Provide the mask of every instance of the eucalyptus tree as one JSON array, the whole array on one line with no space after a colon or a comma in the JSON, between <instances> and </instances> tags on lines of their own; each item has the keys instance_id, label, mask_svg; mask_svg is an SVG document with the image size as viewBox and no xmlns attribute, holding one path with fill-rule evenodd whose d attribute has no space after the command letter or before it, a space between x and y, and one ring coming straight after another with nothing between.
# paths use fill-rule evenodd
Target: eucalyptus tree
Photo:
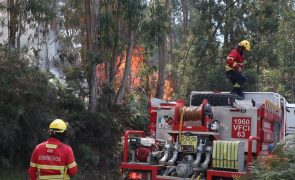
<instances>
[{"instance_id":1,"label":"eucalyptus tree","mask_svg":"<svg viewBox=\"0 0 295 180\"><path fill-rule=\"evenodd\" d=\"M295 34L293 30L295 23L295 6L293 1L280 1L280 14L279 29L278 36L277 40L274 45L275 47L275 53L279 59L279 66L273 70L273 77L268 79L272 81L265 82L277 88L284 96L288 98L290 102L295 102L295 90L294 83L295 79L294 78L295 64L294 60L295 56L295 52L294 48L295 44ZM270 89L272 87L266 86Z\"/></svg>"},{"instance_id":2,"label":"eucalyptus tree","mask_svg":"<svg viewBox=\"0 0 295 180\"><path fill-rule=\"evenodd\" d=\"M97 75L97 71L98 49L98 45L99 15L99 0L95 0L93 1L89 0L85 0L85 10L86 32L86 58L88 62L87 71L87 79L89 87L89 108L91 112L95 112L97 107L98 85Z\"/></svg>"},{"instance_id":3,"label":"eucalyptus tree","mask_svg":"<svg viewBox=\"0 0 295 180\"><path fill-rule=\"evenodd\" d=\"M19 21L18 17L20 14L20 10L19 12L20 6L19 1L10 0L8 1L7 2L7 14L9 15L8 26L8 41L10 48L16 48L16 40L18 29L22 27L19 27Z\"/></svg>"},{"instance_id":4,"label":"eucalyptus tree","mask_svg":"<svg viewBox=\"0 0 295 180\"><path fill-rule=\"evenodd\" d=\"M221 31L223 38L222 54L223 58L223 63L225 57L230 50L238 44L241 40L249 38L249 35L247 35L247 30L244 26L245 18L246 15L247 17L246 6L248 3L248 1L226 0L223 2L225 3L224 12L223 10L224 15L221 22L223 23Z\"/></svg>"},{"instance_id":5,"label":"eucalyptus tree","mask_svg":"<svg viewBox=\"0 0 295 180\"><path fill-rule=\"evenodd\" d=\"M42 0L38 1L30 0L8 0L5 2L0 2L0 9L4 15L5 9L7 12L7 16L2 22L2 26L7 24L8 39L8 43L11 50L15 51L19 56L21 49L21 37L26 33L31 33L28 31L34 31L28 38L28 40L36 39L44 34L48 29L49 24L55 15L52 9L55 3L55 0L47 0L49 1Z\"/></svg>"},{"instance_id":6,"label":"eucalyptus tree","mask_svg":"<svg viewBox=\"0 0 295 180\"><path fill-rule=\"evenodd\" d=\"M45 138L44 128L48 125L47 123L48 118L52 118L52 111L55 107L54 105L58 99L56 89L48 80L48 74L40 71L39 69L31 65L30 59L25 56L18 57L17 53L12 54L10 48L9 50L8 45L2 45L0 48L0 100L0 149L0 164L1 178L8 179L14 179L12 178L6 178L2 176L3 171L10 170L12 169L14 173L19 174L19 172L15 172L15 168L19 169L25 167L27 168L30 155L34 146L40 142L40 139Z\"/></svg>"},{"instance_id":7,"label":"eucalyptus tree","mask_svg":"<svg viewBox=\"0 0 295 180\"><path fill-rule=\"evenodd\" d=\"M169 58L168 53L168 36L171 29L171 2L173 1L168 0L162 1L164 0L153 0L149 2L148 10L147 15L143 23L141 30L142 38L145 44L150 55L158 54L158 63L157 67L158 73L158 77L155 97L162 99L164 94L164 90L166 75L166 66ZM155 53L155 49L157 49L157 53ZM170 42L171 44L171 37Z\"/></svg>"},{"instance_id":8,"label":"eucalyptus tree","mask_svg":"<svg viewBox=\"0 0 295 180\"><path fill-rule=\"evenodd\" d=\"M134 48L135 39L139 30L140 24L142 20L144 14L144 10L146 7L146 2L143 0L123 0L122 3L122 8L123 8L122 12L124 25L125 25L127 33L126 32L127 38L127 45L126 49L127 49L125 65L124 72L120 85L118 92L114 101L115 104L121 104L122 99L125 93L126 87L128 86L129 80L132 54L133 46Z\"/></svg>"},{"instance_id":9,"label":"eucalyptus tree","mask_svg":"<svg viewBox=\"0 0 295 180\"><path fill-rule=\"evenodd\" d=\"M74 1L66 1L62 9L63 17L61 22L62 26L60 37L63 45L63 49L60 54L61 61L70 61L71 66L63 66L62 69L68 84L84 100L85 94L89 99L89 111L94 112L98 106L105 107L115 102L119 104L125 93L125 89L127 85L130 72L131 58L133 46L138 35L137 32L145 5L144 1L140 0L134 1L109 0L91 1L87 0L81 1L76 0ZM117 99L114 100L113 95L115 91L115 86L114 81L117 74L118 67L122 64L124 55L127 50L125 73L123 77L121 88L118 91ZM111 94L109 99L109 91L104 91L107 89L111 90ZM117 62L119 56L120 62ZM108 98L105 99L107 94Z\"/></svg>"},{"instance_id":10,"label":"eucalyptus tree","mask_svg":"<svg viewBox=\"0 0 295 180\"><path fill-rule=\"evenodd\" d=\"M179 53L180 58L181 62L179 65L181 76L180 80L181 82L179 89L180 96L187 97L191 90L195 89L202 90L208 90L209 84L208 78L212 72L216 67L218 58L219 48L220 43L219 43L217 38L221 36L220 33L221 28L220 24L222 21L222 11L224 7L224 4L213 1L198 1L191 4L191 8L189 17L190 27L189 29L190 31L186 41L184 41L184 51Z\"/></svg>"},{"instance_id":11,"label":"eucalyptus tree","mask_svg":"<svg viewBox=\"0 0 295 180\"><path fill-rule=\"evenodd\" d=\"M115 77L118 71L119 66L121 65L123 60L124 44L124 39L123 35L124 33L123 29L124 25L122 21L123 6L122 1L118 0L114 0L110 4L109 0L104 3L106 7L102 13L101 18L105 21L101 20L101 35L102 33L101 39L101 43L107 50L103 51L108 53L104 55L106 63L105 69L106 85L112 87L110 88L115 89ZM119 62L117 61L119 56Z\"/></svg>"},{"instance_id":12,"label":"eucalyptus tree","mask_svg":"<svg viewBox=\"0 0 295 180\"><path fill-rule=\"evenodd\" d=\"M59 53L59 62L56 64L60 64L59 68L61 68L62 75L67 81L67 85L70 88L84 100L86 96L89 101L88 106L89 112L95 112L97 109L97 104L99 91L97 71L97 66L100 62L100 57L101 53L99 48L100 44L99 40L100 16L100 1L98 0L93 1L89 0L78 1L78 0L72 1L65 1L61 8L61 28L58 40L61 42L62 46Z\"/></svg>"},{"instance_id":13,"label":"eucalyptus tree","mask_svg":"<svg viewBox=\"0 0 295 180\"><path fill-rule=\"evenodd\" d=\"M164 4L159 4L161 3L160 1L156 1L156 5L158 9L157 12L156 19L164 24L164 26L161 31L163 33L158 33L157 38L159 56L158 71L158 75L157 88L155 97L158 98L163 99L166 76L166 65L168 60L167 43L168 34L170 22L170 0L165 0Z\"/></svg>"},{"instance_id":14,"label":"eucalyptus tree","mask_svg":"<svg viewBox=\"0 0 295 180\"><path fill-rule=\"evenodd\" d=\"M249 35L245 26L245 18L248 14L247 13L247 9L246 7L249 2L248 0L241 1L237 0L223 0L224 6L222 10L219 22L220 28L220 32L219 36L222 37L219 42L221 46L217 63L218 65L218 69L211 77L212 81L215 82L215 87L220 87L220 90L227 91L231 89L232 85L228 81L224 74L225 70L225 64L226 58L229 52L238 45L239 42L245 39L249 39L250 35ZM222 76L218 76L217 73L222 74ZM219 78L214 79L214 76ZM247 55L249 54L244 54Z\"/></svg>"},{"instance_id":15,"label":"eucalyptus tree","mask_svg":"<svg viewBox=\"0 0 295 180\"><path fill-rule=\"evenodd\" d=\"M278 59L275 53L275 49L277 44L277 34L279 26L279 1L272 0L270 1L250 1L245 8L247 9L246 13L247 13L245 20L245 27L250 36L253 46L250 58L249 57L248 66L251 68L255 69L256 73L260 74L264 68L272 68L278 66Z\"/></svg>"},{"instance_id":16,"label":"eucalyptus tree","mask_svg":"<svg viewBox=\"0 0 295 180\"><path fill-rule=\"evenodd\" d=\"M190 1L186 0L181 0L181 4L182 16L182 21L183 33L186 34L187 32L189 17L189 9Z\"/></svg>"}]
</instances>

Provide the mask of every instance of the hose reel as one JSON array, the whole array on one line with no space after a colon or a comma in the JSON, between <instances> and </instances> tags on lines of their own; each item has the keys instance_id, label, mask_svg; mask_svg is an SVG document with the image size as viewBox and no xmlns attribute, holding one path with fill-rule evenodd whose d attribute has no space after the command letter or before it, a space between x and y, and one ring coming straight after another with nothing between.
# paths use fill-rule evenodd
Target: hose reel
<instances>
[{"instance_id":1,"label":"hose reel","mask_svg":"<svg viewBox=\"0 0 295 180\"><path fill-rule=\"evenodd\" d=\"M206 126L206 116L211 119L213 116L212 110L210 104L209 104L207 99L203 100L202 104L198 107L185 107L183 100L179 99L181 100L178 100L175 108L174 125L182 125L183 122L190 121L201 121L202 126Z\"/></svg>"}]
</instances>

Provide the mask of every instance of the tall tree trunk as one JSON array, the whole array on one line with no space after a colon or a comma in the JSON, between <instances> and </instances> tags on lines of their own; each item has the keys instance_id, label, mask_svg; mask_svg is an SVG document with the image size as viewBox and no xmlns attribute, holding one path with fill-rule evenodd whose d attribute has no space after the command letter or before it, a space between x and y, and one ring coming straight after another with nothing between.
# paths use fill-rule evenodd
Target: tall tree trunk
<instances>
[{"instance_id":1,"label":"tall tree trunk","mask_svg":"<svg viewBox=\"0 0 295 180\"><path fill-rule=\"evenodd\" d=\"M187 33L188 21L188 15L189 11L188 8L188 4L187 0L181 0L182 7L183 21L183 34L186 34Z\"/></svg>"},{"instance_id":2,"label":"tall tree trunk","mask_svg":"<svg viewBox=\"0 0 295 180\"><path fill-rule=\"evenodd\" d=\"M21 46L20 44L20 41L22 33L22 28L23 14L24 14L22 8L21 10L21 5L18 5L19 9L19 13L17 14L19 14L18 27L17 41L16 45L17 43L17 55L19 58ZM20 3L23 4L23 2Z\"/></svg>"},{"instance_id":3,"label":"tall tree trunk","mask_svg":"<svg viewBox=\"0 0 295 180\"><path fill-rule=\"evenodd\" d=\"M18 2L19 4L18 0L7 0L8 14L8 43L10 48L15 49L16 43L16 37L18 30L18 15L19 11Z\"/></svg>"},{"instance_id":4,"label":"tall tree trunk","mask_svg":"<svg viewBox=\"0 0 295 180\"><path fill-rule=\"evenodd\" d=\"M166 73L165 69L166 65L167 49L167 41L166 34L159 42L158 48L159 52L159 56L158 71L158 80L157 85L156 98L163 99L164 95L164 91L165 83Z\"/></svg>"},{"instance_id":5,"label":"tall tree trunk","mask_svg":"<svg viewBox=\"0 0 295 180\"><path fill-rule=\"evenodd\" d=\"M86 50L89 54L87 58L91 58L87 61L89 61L88 66L88 71L90 71L88 76L89 92L89 108L90 112L95 112L97 107L98 86L97 69L97 64L96 60L98 48L98 38L97 33L98 35L99 15L98 17L99 9L99 0L86 0L85 4L86 22L87 35L86 44L87 50Z\"/></svg>"},{"instance_id":6,"label":"tall tree trunk","mask_svg":"<svg viewBox=\"0 0 295 180\"><path fill-rule=\"evenodd\" d=\"M48 72L50 72L50 66L49 51L48 43L50 39L51 38L47 39L48 34L47 36L48 32L45 36L45 70Z\"/></svg>"},{"instance_id":7,"label":"tall tree trunk","mask_svg":"<svg viewBox=\"0 0 295 180\"><path fill-rule=\"evenodd\" d=\"M92 66L91 77L91 85L93 85L89 88L91 88L90 91L91 95L90 93L90 112L95 112L97 107L97 101L98 89L98 85L97 70L97 66L95 65Z\"/></svg>"},{"instance_id":8,"label":"tall tree trunk","mask_svg":"<svg viewBox=\"0 0 295 180\"><path fill-rule=\"evenodd\" d=\"M166 63L167 55L167 34L164 34L163 37L159 38L158 46L159 54L158 72L158 78L156 94L156 98L163 99L164 95L165 82L166 76L166 67L167 61ZM170 0L166 0L165 3L165 8L168 9L169 9Z\"/></svg>"},{"instance_id":9,"label":"tall tree trunk","mask_svg":"<svg viewBox=\"0 0 295 180\"><path fill-rule=\"evenodd\" d=\"M124 72L120 87L114 102L116 104L121 104L121 101L125 93L126 88L128 85L131 68L131 61L132 55L134 34L133 30L129 30L129 39L127 52L125 66Z\"/></svg>"},{"instance_id":10,"label":"tall tree trunk","mask_svg":"<svg viewBox=\"0 0 295 180\"><path fill-rule=\"evenodd\" d=\"M231 5L233 2L233 0L226 0L225 3L226 3L226 7L231 7L225 12L224 23L224 44L223 48L222 57L226 57L232 47L233 43L232 32L233 34L233 22L234 22L232 18L234 17L233 12L233 7ZM220 63L224 63L225 59L220 57L221 61Z\"/></svg>"},{"instance_id":11,"label":"tall tree trunk","mask_svg":"<svg viewBox=\"0 0 295 180\"><path fill-rule=\"evenodd\" d=\"M121 27L121 23L120 19L122 3L120 0L116 2L118 2L118 7L115 21L116 23L116 28L114 38L114 43L113 48L112 57L109 69L110 69L109 74L109 82L110 86L114 88L114 81L117 69L117 64L118 52L119 36L119 32Z\"/></svg>"},{"instance_id":12,"label":"tall tree trunk","mask_svg":"<svg viewBox=\"0 0 295 180\"><path fill-rule=\"evenodd\" d=\"M231 28L230 24L232 21L230 19L231 15L230 17L231 14L229 10L228 12L226 12L224 20L225 24L224 25L224 47L227 48L229 44L229 29ZM231 0L226 0L225 3L226 1L226 6L228 6L229 5Z\"/></svg>"}]
</instances>

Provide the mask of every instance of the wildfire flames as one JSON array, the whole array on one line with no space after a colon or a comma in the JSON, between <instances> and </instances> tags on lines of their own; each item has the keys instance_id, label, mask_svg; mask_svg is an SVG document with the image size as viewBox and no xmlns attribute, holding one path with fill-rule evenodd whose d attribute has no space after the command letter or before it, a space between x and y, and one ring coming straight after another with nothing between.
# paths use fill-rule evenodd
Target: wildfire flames
<instances>
[{"instance_id":1,"label":"wildfire flames","mask_svg":"<svg viewBox=\"0 0 295 180\"><path fill-rule=\"evenodd\" d=\"M146 62L144 55L145 51L143 47L135 47L132 52L131 71L129 76L129 80L127 89L127 92L131 93L135 91L139 91L147 93L148 97L153 97L155 96L158 77L158 72L146 73L146 69L149 65ZM122 56L117 58L117 64L118 68L115 79L115 89L118 90L120 86L122 78L124 73L126 60L126 51ZM171 100L173 93L173 83L171 76L168 75L165 80L164 95L164 100ZM105 72L105 64L97 65L97 73L99 81L99 85L103 85L106 79Z\"/></svg>"}]
</instances>

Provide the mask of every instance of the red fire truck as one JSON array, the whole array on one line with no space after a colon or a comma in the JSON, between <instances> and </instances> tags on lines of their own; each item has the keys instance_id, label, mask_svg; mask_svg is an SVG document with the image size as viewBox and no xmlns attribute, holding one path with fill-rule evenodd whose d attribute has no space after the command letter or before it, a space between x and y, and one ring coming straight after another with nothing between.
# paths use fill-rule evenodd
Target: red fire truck
<instances>
[{"instance_id":1,"label":"red fire truck","mask_svg":"<svg viewBox=\"0 0 295 180\"><path fill-rule=\"evenodd\" d=\"M151 105L149 110L150 118L150 122L147 135L144 131L130 130L126 131L124 137L124 146L123 161L121 165L123 179L167 180L182 179L238 179L249 172L249 166L253 160L259 155L268 155L269 151L276 143L284 138L286 131L286 127L287 117L294 120L294 115L287 115L287 103L284 97L276 93L268 92L246 92L244 99L236 95L230 94L226 92L217 93L211 92L194 92L191 93L189 106L185 106L182 100L175 102L168 102L157 99L151 99Z\"/></svg>"}]
</instances>

